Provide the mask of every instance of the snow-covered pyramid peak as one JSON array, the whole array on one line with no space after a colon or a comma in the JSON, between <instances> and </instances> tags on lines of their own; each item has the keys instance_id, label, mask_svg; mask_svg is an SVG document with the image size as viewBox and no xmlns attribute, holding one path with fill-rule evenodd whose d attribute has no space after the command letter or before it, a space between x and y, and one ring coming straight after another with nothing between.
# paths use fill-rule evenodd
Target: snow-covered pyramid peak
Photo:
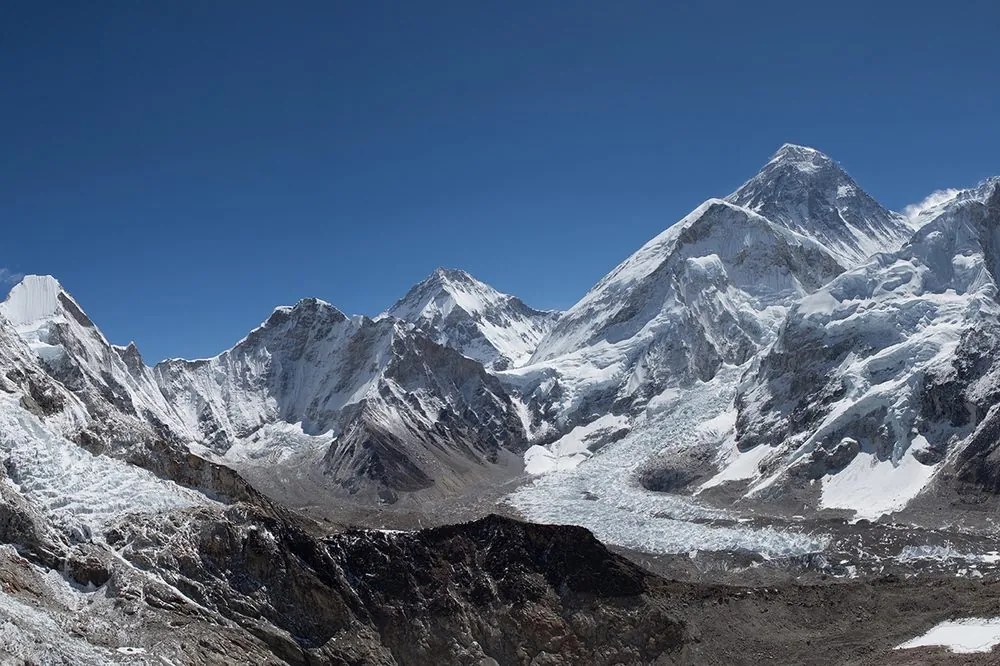
<instances>
[{"instance_id":1,"label":"snow-covered pyramid peak","mask_svg":"<svg viewBox=\"0 0 1000 666\"><path fill-rule=\"evenodd\" d=\"M408 321L441 315L447 316L453 308L457 307L469 312L478 312L486 309L489 305L506 299L513 298L476 279L465 271L438 267L427 277L412 287L405 296L394 304L387 314Z\"/></svg>"},{"instance_id":2,"label":"snow-covered pyramid peak","mask_svg":"<svg viewBox=\"0 0 1000 666\"><path fill-rule=\"evenodd\" d=\"M522 363L530 357L539 341L550 329L556 317L556 313L533 310L516 297L500 292L461 270L438 268L433 273L410 289L405 296L394 304L385 314L409 322L429 335L438 343L455 349L468 357L495 368L503 368Z\"/></svg>"},{"instance_id":3,"label":"snow-covered pyramid peak","mask_svg":"<svg viewBox=\"0 0 1000 666\"><path fill-rule=\"evenodd\" d=\"M830 166L837 167L832 159L825 154L814 148L785 142L772 157L768 164L779 163L786 166L809 172Z\"/></svg>"},{"instance_id":4,"label":"snow-covered pyramid peak","mask_svg":"<svg viewBox=\"0 0 1000 666\"><path fill-rule=\"evenodd\" d=\"M28 275L12 288L5 301L0 304L0 315L7 319L17 332L34 352L49 363L64 358L65 338L68 334L76 338L94 339L98 344L107 345L106 340L75 300L65 291L57 279L51 276Z\"/></svg>"},{"instance_id":5,"label":"snow-covered pyramid peak","mask_svg":"<svg viewBox=\"0 0 1000 666\"><path fill-rule=\"evenodd\" d=\"M731 202L745 207L821 243L830 250L845 267L857 266L875 253L896 250L911 237L912 231L904 216L887 210L869 195L832 159L816 149L792 144L784 144L758 173L727 198Z\"/></svg>"},{"instance_id":6,"label":"snow-covered pyramid peak","mask_svg":"<svg viewBox=\"0 0 1000 666\"><path fill-rule=\"evenodd\" d=\"M64 290L56 278L46 275L27 275L16 285L11 290L7 298L0 306L0 312L16 327L21 327L57 316L70 304L76 310L80 309Z\"/></svg>"}]
</instances>

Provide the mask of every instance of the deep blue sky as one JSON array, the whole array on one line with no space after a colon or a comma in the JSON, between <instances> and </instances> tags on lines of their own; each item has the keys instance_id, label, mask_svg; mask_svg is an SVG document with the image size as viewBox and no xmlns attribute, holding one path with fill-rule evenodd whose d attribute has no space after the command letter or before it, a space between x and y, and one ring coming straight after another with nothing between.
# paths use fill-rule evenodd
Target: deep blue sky
<instances>
[{"instance_id":1,"label":"deep blue sky","mask_svg":"<svg viewBox=\"0 0 1000 666\"><path fill-rule=\"evenodd\" d=\"M168 356L209 356L233 344L278 305L317 295L350 313L377 314L438 265L462 268L537 307L567 307L620 260L707 197L727 194L755 172L783 141L814 145L839 160L866 189L890 207L901 208L938 188L969 185L1000 170L1000 11L993 2L788 2L462 2L418 2L7 2L0 6L0 122L4 131L0 167L0 271L55 274L116 343L136 339L149 362Z\"/></svg>"}]
</instances>

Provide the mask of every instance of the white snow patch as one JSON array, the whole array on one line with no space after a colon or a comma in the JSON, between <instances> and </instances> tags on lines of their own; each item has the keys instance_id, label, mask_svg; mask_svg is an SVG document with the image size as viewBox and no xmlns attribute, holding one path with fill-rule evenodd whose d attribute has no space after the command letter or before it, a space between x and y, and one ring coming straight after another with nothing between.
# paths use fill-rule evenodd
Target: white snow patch
<instances>
[{"instance_id":1,"label":"white snow patch","mask_svg":"<svg viewBox=\"0 0 1000 666\"><path fill-rule=\"evenodd\" d=\"M1000 643L1000 618L964 618L966 619L949 620L938 624L923 635L899 645L896 649L908 649L927 646L943 646L955 653L966 653L989 652L992 648Z\"/></svg>"},{"instance_id":2,"label":"white snow patch","mask_svg":"<svg viewBox=\"0 0 1000 666\"><path fill-rule=\"evenodd\" d=\"M874 519L884 514L900 510L928 484L938 467L922 464L911 455L904 455L898 463L878 460L872 453L860 452L847 467L836 474L823 477L820 507L855 510L855 519Z\"/></svg>"},{"instance_id":3,"label":"white snow patch","mask_svg":"<svg viewBox=\"0 0 1000 666\"><path fill-rule=\"evenodd\" d=\"M58 281L50 276L29 275L24 277L22 281L13 287L4 303L0 304L0 311L16 328L39 321L56 313L59 308L58 297L62 289Z\"/></svg>"},{"instance_id":4,"label":"white snow patch","mask_svg":"<svg viewBox=\"0 0 1000 666\"><path fill-rule=\"evenodd\" d=\"M910 545L903 547L895 559L902 563L906 563L925 560L944 562L955 560L960 560L985 564L995 564L1000 562L1000 551L991 551L984 553L967 553L957 550L950 544L943 545L926 545L916 546Z\"/></svg>"},{"instance_id":5,"label":"white snow patch","mask_svg":"<svg viewBox=\"0 0 1000 666\"><path fill-rule=\"evenodd\" d=\"M803 298L799 303L797 307L797 312L803 316L808 317L812 315L822 315L828 317L842 304L828 291L824 290L820 290Z\"/></svg>"},{"instance_id":6,"label":"white snow patch","mask_svg":"<svg viewBox=\"0 0 1000 666\"><path fill-rule=\"evenodd\" d=\"M609 434L609 432L627 426L629 420L624 416L607 414L588 424L576 427L558 440L545 447L537 445L530 447L524 456L526 473L537 475L557 470L571 469L590 457L589 447L599 436Z\"/></svg>"},{"instance_id":7,"label":"white snow patch","mask_svg":"<svg viewBox=\"0 0 1000 666\"><path fill-rule=\"evenodd\" d=\"M733 440L727 443L727 447L722 455L723 459L721 471L701 485L698 492L721 485L726 482L747 479L752 479L760 476L759 465L775 450L771 447L760 445L746 452L740 452L736 447L735 441Z\"/></svg>"}]
</instances>

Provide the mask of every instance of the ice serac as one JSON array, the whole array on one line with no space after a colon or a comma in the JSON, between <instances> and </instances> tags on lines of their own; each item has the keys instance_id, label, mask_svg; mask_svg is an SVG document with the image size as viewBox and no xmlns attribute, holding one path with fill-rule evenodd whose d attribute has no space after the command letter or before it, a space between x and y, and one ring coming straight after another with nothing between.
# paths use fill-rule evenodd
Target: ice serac
<instances>
[{"instance_id":1,"label":"ice serac","mask_svg":"<svg viewBox=\"0 0 1000 666\"><path fill-rule=\"evenodd\" d=\"M778 492L812 480L821 482L821 507L853 509L866 518L904 507L946 464L958 464L957 477L984 488L996 487L996 465L985 462L996 453L996 410L1000 397L1000 303L1000 180L994 179L954 197L898 252L880 255L840 276L793 307L774 345L758 360L736 398L738 449L762 460L751 493Z\"/></svg>"},{"instance_id":2,"label":"ice serac","mask_svg":"<svg viewBox=\"0 0 1000 666\"><path fill-rule=\"evenodd\" d=\"M323 487L367 498L395 501L402 492L426 490L435 495L458 491L486 475L525 447L523 429L517 411L501 385L477 362L439 344L411 326L395 318L348 317L326 302L307 298L292 307L278 308L267 320L233 348L216 357L198 361L170 360L157 365L154 372L167 400L176 407L187 429L200 433L199 439L212 453L262 483L275 480L274 468L266 463L286 463L302 473L286 485Z\"/></svg>"},{"instance_id":3,"label":"ice serac","mask_svg":"<svg viewBox=\"0 0 1000 666\"><path fill-rule=\"evenodd\" d=\"M831 255L815 241L743 207L713 198L642 247L604 278L564 315L541 343L527 366L504 374L505 380L521 389L537 409L553 415L567 426L583 423L609 411L620 413L635 410L666 388L711 379L723 364L742 364L772 339L788 304L823 285L843 269Z\"/></svg>"},{"instance_id":4,"label":"ice serac","mask_svg":"<svg viewBox=\"0 0 1000 666\"><path fill-rule=\"evenodd\" d=\"M498 291L463 271L439 268L413 288L387 311L387 315L409 322L440 344L450 347L490 368L502 369L523 364L528 360L542 338L552 327L559 313L534 310L515 297Z\"/></svg>"},{"instance_id":5,"label":"ice serac","mask_svg":"<svg viewBox=\"0 0 1000 666\"><path fill-rule=\"evenodd\" d=\"M904 216L887 210L860 188L850 176L832 159L815 149L786 143L758 173L727 198L730 202L750 209L771 220L820 243L829 250L844 267L859 265L877 252L890 252L898 249L912 236L913 230Z\"/></svg>"}]
</instances>

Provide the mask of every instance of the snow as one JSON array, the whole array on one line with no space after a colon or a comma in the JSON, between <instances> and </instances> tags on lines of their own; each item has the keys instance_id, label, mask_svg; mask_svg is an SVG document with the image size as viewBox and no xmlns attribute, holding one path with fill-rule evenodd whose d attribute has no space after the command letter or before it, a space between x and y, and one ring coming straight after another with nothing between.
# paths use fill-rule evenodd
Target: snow
<instances>
[{"instance_id":1,"label":"snow","mask_svg":"<svg viewBox=\"0 0 1000 666\"><path fill-rule=\"evenodd\" d=\"M820 290L803 298L797 305L797 310L800 315L807 317L814 315L825 315L829 317L840 306L840 302L831 294L828 291Z\"/></svg>"},{"instance_id":2,"label":"snow","mask_svg":"<svg viewBox=\"0 0 1000 666\"><path fill-rule=\"evenodd\" d=\"M22 408L15 397L1 396L0 401L0 450L12 480L22 494L68 534L79 539L101 534L110 522L128 513L152 513L212 503L201 494L160 478L145 470L118 460L89 453L77 445L51 432L33 415Z\"/></svg>"},{"instance_id":3,"label":"snow","mask_svg":"<svg viewBox=\"0 0 1000 666\"><path fill-rule=\"evenodd\" d=\"M959 551L950 544L944 545L923 545L919 546L909 545L903 547L896 559L902 563L907 563L924 560L930 560L944 562L955 560L960 560L985 564L995 564L1000 563L1000 551L991 551L984 553L972 553Z\"/></svg>"},{"instance_id":4,"label":"snow","mask_svg":"<svg viewBox=\"0 0 1000 666\"><path fill-rule=\"evenodd\" d=\"M397 331L395 322L347 319L336 309L314 300L301 302L277 318L273 316L237 345L217 357L200 361L169 361L158 364L153 370L158 385L171 405L184 432L192 439L200 439L200 425L206 411L237 439L249 436L266 423L281 421L297 424L308 435L319 435L332 429L340 409L366 398L376 386L388 360L392 358L392 343Z\"/></svg>"},{"instance_id":5,"label":"snow","mask_svg":"<svg viewBox=\"0 0 1000 666\"><path fill-rule=\"evenodd\" d=\"M252 434L244 438L236 440L219 460L234 466L250 464L257 465L269 465L288 464L294 461L304 460L309 463L318 463L334 439L334 433L330 431L314 435L306 434L301 423L278 422L266 424ZM198 454L215 458L208 449Z\"/></svg>"},{"instance_id":6,"label":"snow","mask_svg":"<svg viewBox=\"0 0 1000 666\"><path fill-rule=\"evenodd\" d=\"M34 323L57 313L59 309L58 297L62 290L58 281L50 276L28 275L12 288L5 302L0 305L0 311L16 328Z\"/></svg>"},{"instance_id":7,"label":"snow","mask_svg":"<svg viewBox=\"0 0 1000 666\"><path fill-rule=\"evenodd\" d=\"M515 297L500 292L463 271L439 268L417 285L380 317L393 317L409 322L430 335L440 344L450 347L488 366L498 361L515 367L524 364L531 356L539 342L554 324L557 313L532 310Z\"/></svg>"},{"instance_id":8,"label":"snow","mask_svg":"<svg viewBox=\"0 0 1000 666\"><path fill-rule=\"evenodd\" d=\"M936 190L919 202L906 206L903 211L903 215L915 229L919 228L929 221L942 210L944 206L953 201L963 190L954 188Z\"/></svg>"},{"instance_id":9,"label":"snow","mask_svg":"<svg viewBox=\"0 0 1000 666\"><path fill-rule=\"evenodd\" d=\"M875 519L882 515L901 509L927 485L937 470L937 466L923 465L911 455L905 455L897 464L890 461L879 461L873 454L862 452L857 455L847 467L836 474L823 477L820 507L855 510L855 518Z\"/></svg>"},{"instance_id":10,"label":"snow","mask_svg":"<svg viewBox=\"0 0 1000 666\"><path fill-rule=\"evenodd\" d=\"M955 653L982 653L989 652L1000 643L1000 618L965 618L945 621L937 625L924 634L900 645L895 649L908 649L927 646L943 646Z\"/></svg>"},{"instance_id":11,"label":"snow","mask_svg":"<svg viewBox=\"0 0 1000 666\"><path fill-rule=\"evenodd\" d=\"M815 149L786 143L758 173L727 198L731 202L748 208L767 217L771 222L782 225L822 244L845 268L859 265L876 253L897 250L911 237L913 229L904 216L888 211L860 188L832 159Z\"/></svg>"},{"instance_id":12,"label":"snow","mask_svg":"<svg viewBox=\"0 0 1000 666\"><path fill-rule=\"evenodd\" d=\"M556 441L545 447L537 445L530 447L524 456L526 472L533 475L542 474L556 470L570 470L591 456L588 446L595 441L599 442L600 436L609 434L614 431L627 426L630 421L626 416L607 414L586 425L578 426Z\"/></svg>"},{"instance_id":13,"label":"snow","mask_svg":"<svg viewBox=\"0 0 1000 666\"><path fill-rule=\"evenodd\" d=\"M135 414L152 414L160 422L176 425L177 421L171 405L167 403L148 368L143 365L137 349L112 346L71 296L63 290L58 281L50 276L26 276L10 293L0 307L0 316L6 318L27 347L47 369L59 375L68 372L73 376L73 391L81 401L103 402L114 413L122 403L132 406L114 414L134 432L146 426Z\"/></svg>"},{"instance_id":14,"label":"snow","mask_svg":"<svg viewBox=\"0 0 1000 666\"><path fill-rule=\"evenodd\" d=\"M531 398L544 402L551 400L561 424L578 424L611 407L594 402L612 396L621 403L633 398L640 409L652 393L705 378L720 363L740 363L774 338L788 305L841 270L831 256L815 242L736 205L713 198L642 247L612 271L561 317L555 328L540 343L528 365L500 374L503 380Z\"/></svg>"},{"instance_id":15,"label":"snow","mask_svg":"<svg viewBox=\"0 0 1000 666\"><path fill-rule=\"evenodd\" d=\"M581 525L593 531L598 538L610 543L651 553L686 553L696 550L710 551L746 549L774 557L822 551L829 537L779 529L712 524L712 520L735 519L735 514L708 506L691 497L648 491L637 482L636 474L650 460L695 447L717 447L732 421L732 401L743 367L722 368L714 379L682 391L671 409L655 412L648 421L637 423L631 433L619 441L607 444L595 454L573 468L551 471L509 495L506 501L532 521Z\"/></svg>"},{"instance_id":16,"label":"snow","mask_svg":"<svg viewBox=\"0 0 1000 666\"><path fill-rule=\"evenodd\" d=\"M735 439L730 438L720 452L720 471L701 485L698 492L721 485L727 482L755 478L760 475L760 464L773 454L774 450L767 446L758 446L743 454L737 450Z\"/></svg>"},{"instance_id":17,"label":"snow","mask_svg":"<svg viewBox=\"0 0 1000 666\"><path fill-rule=\"evenodd\" d=\"M58 363L65 355L65 349L59 344L51 342L52 334L51 327L66 320L61 315L61 306L58 300L61 289L60 283L50 276L29 275L11 289L6 300L0 304L0 314L10 322L31 351L48 363Z\"/></svg>"},{"instance_id":18,"label":"snow","mask_svg":"<svg viewBox=\"0 0 1000 666\"><path fill-rule=\"evenodd\" d=\"M954 425L949 418L929 418L923 412L922 387L954 380L956 352L971 330L987 328L999 313L995 300L997 288L986 262L993 240L983 232L983 192L958 195L898 253L881 255L843 274L793 307L771 352L780 355L779 367L763 360L742 389L745 420L755 439L787 442L789 449L772 453L787 456L783 464L771 465L771 475L754 483L750 492L759 492L784 478L789 469L828 442L850 437L861 442L861 453L845 468L823 477L821 507L853 509L857 518L873 518L902 508L934 479L940 465L923 465L912 453L923 450L956 450L970 433L970 426ZM816 387L825 400L811 421L796 425L790 433L784 425L791 410L799 409L801 395L789 391L797 375L815 375L828 388ZM884 425L877 434L868 424L874 420Z\"/></svg>"}]
</instances>

